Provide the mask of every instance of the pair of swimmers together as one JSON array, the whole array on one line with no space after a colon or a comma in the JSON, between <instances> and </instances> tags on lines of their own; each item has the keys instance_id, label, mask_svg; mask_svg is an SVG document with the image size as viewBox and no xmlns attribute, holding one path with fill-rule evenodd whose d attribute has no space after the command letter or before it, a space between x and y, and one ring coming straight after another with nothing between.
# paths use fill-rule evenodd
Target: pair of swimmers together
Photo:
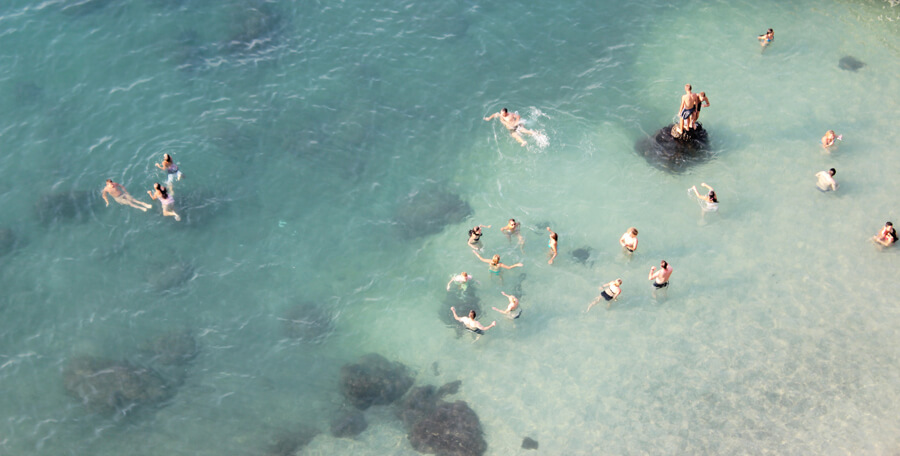
<instances>
[{"instance_id":1,"label":"pair of swimmers together","mask_svg":"<svg viewBox=\"0 0 900 456\"><path fill-rule=\"evenodd\" d=\"M586 313L595 305L604 299L607 303L607 310L611 307L612 301L616 301L622 292L621 286L623 282L621 278L604 284L599 287L601 292L589 305L585 312ZM669 280L674 270L665 260L661 260L659 271L654 265L650 270L647 279L653 281L654 293L654 297L656 297L656 292L661 289L667 288L669 284Z\"/></svg>"}]
</instances>

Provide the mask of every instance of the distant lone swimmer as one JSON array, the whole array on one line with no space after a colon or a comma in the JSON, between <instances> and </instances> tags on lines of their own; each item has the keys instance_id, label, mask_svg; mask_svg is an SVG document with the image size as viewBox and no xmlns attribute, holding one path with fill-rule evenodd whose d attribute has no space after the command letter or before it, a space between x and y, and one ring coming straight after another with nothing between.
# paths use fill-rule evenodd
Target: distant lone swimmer
<instances>
[{"instance_id":1,"label":"distant lone swimmer","mask_svg":"<svg viewBox=\"0 0 900 456\"><path fill-rule=\"evenodd\" d=\"M889 246L896 242L898 238L896 231L892 224L892 222L888 221L879 233L872 239L877 243L885 247Z\"/></svg>"},{"instance_id":2,"label":"distant lone swimmer","mask_svg":"<svg viewBox=\"0 0 900 456\"><path fill-rule=\"evenodd\" d=\"M109 203L106 195L109 194L118 203L124 205L128 205L132 207L140 209L145 212L152 206L150 204L139 201L132 197L121 184L115 182L110 179L106 179L106 185L100 194L108 207Z\"/></svg>"},{"instance_id":3,"label":"distant lone swimmer","mask_svg":"<svg viewBox=\"0 0 900 456\"><path fill-rule=\"evenodd\" d=\"M526 134L534 137L535 132L527 129L522 125L521 116L517 113L509 113L505 106L501 111L484 118L485 121L489 121L495 118L499 118L500 121L514 139L523 147L527 145L527 142L522 138L521 134Z\"/></svg>"},{"instance_id":4,"label":"distant lone swimmer","mask_svg":"<svg viewBox=\"0 0 900 456\"><path fill-rule=\"evenodd\" d=\"M477 334L483 334L483 332L496 326L496 321L492 321L490 325L486 327L476 320L476 313L474 310L470 310L467 317L459 317L455 311L455 307L451 307L451 311L454 318L468 329Z\"/></svg>"},{"instance_id":5,"label":"distant lone swimmer","mask_svg":"<svg viewBox=\"0 0 900 456\"><path fill-rule=\"evenodd\" d=\"M758 39L762 47L762 50L765 50L769 44L771 44L774 40L774 32L772 28L769 28L766 33L759 35Z\"/></svg>"},{"instance_id":6,"label":"distant lone swimmer","mask_svg":"<svg viewBox=\"0 0 900 456\"><path fill-rule=\"evenodd\" d=\"M827 171L821 171L814 175L818 178L817 186L821 191L825 192L830 190L835 191L838 186L833 176L836 174L835 168L832 168Z\"/></svg>"}]
</instances>

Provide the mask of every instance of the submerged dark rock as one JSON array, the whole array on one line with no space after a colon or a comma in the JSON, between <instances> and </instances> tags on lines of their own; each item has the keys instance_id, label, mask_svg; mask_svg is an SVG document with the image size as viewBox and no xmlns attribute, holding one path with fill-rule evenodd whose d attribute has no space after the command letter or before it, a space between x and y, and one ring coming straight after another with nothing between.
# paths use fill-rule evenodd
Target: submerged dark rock
<instances>
[{"instance_id":1,"label":"submerged dark rock","mask_svg":"<svg viewBox=\"0 0 900 456\"><path fill-rule=\"evenodd\" d=\"M347 437L353 437L363 432L368 426L368 424L363 413L357 410L353 410L335 418L331 423L331 435L338 438Z\"/></svg>"},{"instance_id":2,"label":"submerged dark rock","mask_svg":"<svg viewBox=\"0 0 900 456\"><path fill-rule=\"evenodd\" d=\"M862 62L851 56L843 56L839 61L839 68L849 71L855 72L860 69L867 65L863 62Z\"/></svg>"},{"instance_id":3,"label":"submerged dark rock","mask_svg":"<svg viewBox=\"0 0 900 456\"><path fill-rule=\"evenodd\" d=\"M283 320L283 326L285 335L290 338L315 343L322 342L333 330L333 314L320 305L310 302L303 302L292 307L287 311Z\"/></svg>"},{"instance_id":4,"label":"submerged dark rock","mask_svg":"<svg viewBox=\"0 0 900 456\"><path fill-rule=\"evenodd\" d=\"M9 228L0 228L0 257L10 253L14 250L17 242L17 238L14 231Z\"/></svg>"},{"instance_id":5,"label":"submerged dark rock","mask_svg":"<svg viewBox=\"0 0 900 456\"><path fill-rule=\"evenodd\" d=\"M593 262L588 263L589 258L590 260L592 249L589 247L583 247L575 250L571 253L573 259L578 263L589 266L593 264Z\"/></svg>"},{"instance_id":6,"label":"submerged dark rock","mask_svg":"<svg viewBox=\"0 0 900 456\"><path fill-rule=\"evenodd\" d=\"M539 443L535 440L534 440L529 437L525 437L523 440L521 448L526 449L534 449L534 450L538 449L539 445Z\"/></svg>"},{"instance_id":7,"label":"submerged dark rock","mask_svg":"<svg viewBox=\"0 0 900 456\"><path fill-rule=\"evenodd\" d=\"M462 382L458 380L446 384L437 389L432 385L428 385L412 388L409 392L398 405L397 412L398 419L399 417L408 431L419 421L435 411L440 400L445 396L457 393Z\"/></svg>"},{"instance_id":8,"label":"submerged dark rock","mask_svg":"<svg viewBox=\"0 0 900 456\"><path fill-rule=\"evenodd\" d=\"M161 292L172 291L184 285L195 277L195 272L193 267L190 263L184 262L177 262L175 263L161 267L151 272L149 282L154 291Z\"/></svg>"},{"instance_id":9,"label":"submerged dark rock","mask_svg":"<svg viewBox=\"0 0 900 456\"><path fill-rule=\"evenodd\" d=\"M126 362L85 356L73 359L65 367L63 373L65 389L72 395L81 400L88 410L97 413L109 415L128 412L134 407L140 407L159 403L171 397L173 391L157 373L147 368L136 366Z\"/></svg>"},{"instance_id":10,"label":"submerged dark rock","mask_svg":"<svg viewBox=\"0 0 900 456\"><path fill-rule=\"evenodd\" d=\"M450 402L440 402L433 411L414 424L408 434L408 438L413 448L420 452L427 453L433 453L444 456L480 456L486 451L487 446L477 414L463 401Z\"/></svg>"},{"instance_id":11,"label":"submerged dark rock","mask_svg":"<svg viewBox=\"0 0 900 456\"><path fill-rule=\"evenodd\" d=\"M294 456L311 442L321 431L311 426L302 425L298 429L288 432L284 432L276 436L275 441L267 447L266 456Z\"/></svg>"},{"instance_id":12,"label":"submerged dark rock","mask_svg":"<svg viewBox=\"0 0 900 456\"><path fill-rule=\"evenodd\" d=\"M373 405L384 405L392 403L404 395L412 385L414 380L409 374L408 367L398 362L391 362L377 354L369 354L362 357L359 363L346 365L341 368L340 379L341 392L351 404L362 411Z\"/></svg>"},{"instance_id":13,"label":"submerged dark rock","mask_svg":"<svg viewBox=\"0 0 900 456\"><path fill-rule=\"evenodd\" d=\"M85 221L92 213L92 207L97 201L99 192L81 191L69 191L42 195L36 204L35 209L36 216L41 223L47 224L65 221Z\"/></svg>"},{"instance_id":14,"label":"submerged dark rock","mask_svg":"<svg viewBox=\"0 0 900 456\"><path fill-rule=\"evenodd\" d=\"M674 173L679 173L694 165L705 162L713 156L708 147L708 134L698 122L698 129L679 134L672 124L662 128L652 136L642 138L635 143L635 151L644 158L652 165L662 170Z\"/></svg>"},{"instance_id":15,"label":"submerged dark rock","mask_svg":"<svg viewBox=\"0 0 900 456\"><path fill-rule=\"evenodd\" d=\"M398 228L406 238L416 238L438 233L442 231L446 225L459 223L465 220L472 212L471 206L456 194L440 189L431 188L419 191L408 197L401 203L395 212L395 220Z\"/></svg>"}]
</instances>

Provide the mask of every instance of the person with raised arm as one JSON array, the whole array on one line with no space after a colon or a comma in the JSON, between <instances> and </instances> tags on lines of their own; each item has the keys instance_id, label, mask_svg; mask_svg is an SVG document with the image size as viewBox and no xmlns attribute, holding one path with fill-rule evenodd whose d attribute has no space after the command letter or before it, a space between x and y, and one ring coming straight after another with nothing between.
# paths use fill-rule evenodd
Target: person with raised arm
<instances>
[{"instance_id":1,"label":"person with raised arm","mask_svg":"<svg viewBox=\"0 0 900 456\"><path fill-rule=\"evenodd\" d=\"M466 328L475 333L481 335L483 332L496 326L496 321L492 321L490 325L486 327L476 320L476 313L474 310L470 310L467 316L459 317L455 311L455 307L451 307L451 311L454 319L463 324Z\"/></svg>"},{"instance_id":2,"label":"person with raised arm","mask_svg":"<svg viewBox=\"0 0 900 456\"><path fill-rule=\"evenodd\" d=\"M609 309L611 305L611 301L617 301L617 297L621 294L621 289L622 279L617 279L600 286L601 294L591 302L585 312L589 311L593 305L599 303L601 299L605 299L607 302L607 309Z\"/></svg>"},{"instance_id":3,"label":"person with raised arm","mask_svg":"<svg viewBox=\"0 0 900 456\"><path fill-rule=\"evenodd\" d=\"M496 307L492 307L492 309L503 314L512 319L516 319L521 315L521 311L515 312L519 306L519 301L517 297L506 293L501 291L501 294L508 298L508 305L506 310L502 310Z\"/></svg>"},{"instance_id":4,"label":"person with raised arm","mask_svg":"<svg viewBox=\"0 0 900 456\"><path fill-rule=\"evenodd\" d=\"M654 280L653 285L654 289L653 294L655 298L657 290L668 287L669 283L669 279L674 269L663 259L660 264L660 269L657 271L655 266L651 267L650 271L648 275L648 280Z\"/></svg>"},{"instance_id":5,"label":"person with raised arm","mask_svg":"<svg viewBox=\"0 0 900 456\"><path fill-rule=\"evenodd\" d=\"M547 231L551 234L549 234L550 239L548 245L550 250L548 254L549 258L548 263L552 265L554 260L558 254L558 234L550 229L550 227L546 227Z\"/></svg>"}]
</instances>

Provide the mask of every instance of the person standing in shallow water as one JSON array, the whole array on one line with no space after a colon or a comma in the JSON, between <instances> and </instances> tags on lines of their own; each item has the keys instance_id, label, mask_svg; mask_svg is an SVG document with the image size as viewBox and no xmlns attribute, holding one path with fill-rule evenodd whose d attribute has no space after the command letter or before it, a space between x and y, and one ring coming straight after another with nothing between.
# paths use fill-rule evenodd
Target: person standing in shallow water
<instances>
[{"instance_id":1,"label":"person standing in shallow water","mask_svg":"<svg viewBox=\"0 0 900 456\"><path fill-rule=\"evenodd\" d=\"M492 225L478 225L469 230L469 234L468 245L474 250L482 250L482 245L480 239L482 235L482 228L490 228Z\"/></svg>"},{"instance_id":2,"label":"person standing in shallow water","mask_svg":"<svg viewBox=\"0 0 900 456\"><path fill-rule=\"evenodd\" d=\"M825 135L821 139L821 143L823 147L826 151L830 151L832 147L836 147L835 142L842 139L842 135L838 136L833 130L828 130Z\"/></svg>"},{"instance_id":3,"label":"person standing in shallow water","mask_svg":"<svg viewBox=\"0 0 900 456\"><path fill-rule=\"evenodd\" d=\"M617 297L621 294L621 290L620 286L623 282L620 278L600 286L601 294L591 302L585 312L589 311L593 305L597 304L601 299L605 299L607 302L607 309L609 309L611 305L611 301L617 301Z\"/></svg>"},{"instance_id":4,"label":"person standing in shallow water","mask_svg":"<svg viewBox=\"0 0 900 456\"><path fill-rule=\"evenodd\" d=\"M116 183L110 179L106 179L106 184L101 193L101 195L108 208L109 204L106 194L109 194L117 203L137 208L145 212L152 206L149 204L140 201L131 196L121 184Z\"/></svg>"},{"instance_id":5,"label":"person standing in shallow water","mask_svg":"<svg viewBox=\"0 0 900 456\"><path fill-rule=\"evenodd\" d=\"M552 265L554 260L557 256L558 252L558 234L550 229L550 227L546 227L547 231L551 234L549 235L550 239L548 245L550 250L548 254L549 258L548 263Z\"/></svg>"},{"instance_id":6,"label":"person standing in shallow water","mask_svg":"<svg viewBox=\"0 0 900 456\"><path fill-rule=\"evenodd\" d=\"M169 194L167 189L158 183L155 183L153 192L149 191L147 192L153 200L159 200L162 208L162 212L164 216L173 216L176 221L180 221L180 216L174 212L174 200L173 196Z\"/></svg>"},{"instance_id":7,"label":"person standing in shallow water","mask_svg":"<svg viewBox=\"0 0 900 456\"><path fill-rule=\"evenodd\" d=\"M521 224L514 219L510 218L508 223L505 227L501 228L501 232L507 235L508 240L511 242L511 238L513 235L517 236L518 243L521 247L524 243L524 239L520 232L520 228Z\"/></svg>"},{"instance_id":8,"label":"person standing in shallow water","mask_svg":"<svg viewBox=\"0 0 900 456\"><path fill-rule=\"evenodd\" d=\"M496 321L492 321L490 325L486 327L476 320L476 312L471 309L466 317L460 317L456 314L455 307L451 307L451 311L454 319L463 324L466 328L475 333L481 335L483 332L496 326Z\"/></svg>"},{"instance_id":9,"label":"person standing in shallow water","mask_svg":"<svg viewBox=\"0 0 900 456\"><path fill-rule=\"evenodd\" d=\"M656 292L661 289L667 289L669 283L669 279L674 269L663 259L660 264L660 269L657 271L655 266L651 267L650 271L648 275L648 280L653 280L654 291L652 296L656 297Z\"/></svg>"},{"instance_id":10,"label":"person standing in shallow water","mask_svg":"<svg viewBox=\"0 0 900 456\"><path fill-rule=\"evenodd\" d=\"M521 315L521 311L516 312L519 306L519 301L517 297L506 293L501 291L501 294L508 298L508 305L506 310L501 310L496 307L492 307L492 309L501 313L512 319L516 319Z\"/></svg>"},{"instance_id":11,"label":"person standing in shallow water","mask_svg":"<svg viewBox=\"0 0 900 456\"><path fill-rule=\"evenodd\" d=\"M821 171L816 174L817 179L817 186L821 191L825 192L831 190L836 191L837 187L837 183L833 176L836 174L836 170L832 168L827 171Z\"/></svg>"},{"instance_id":12,"label":"person standing in shallow water","mask_svg":"<svg viewBox=\"0 0 900 456\"><path fill-rule=\"evenodd\" d=\"M630 227L621 237L619 241L624 251L628 254L632 254L636 249L638 245L638 238L637 240L638 230L634 227Z\"/></svg>"},{"instance_id":13,"label":"person standing in shallow water","mask_svg":"<svg viewBox=\"0 0 900 456\"><path fill-rule=\"evenodd\" d=\"M758 36L758 39L761 45L763 52L774 40L774 32L772 28L769 28L766 33Z\"/></svg>"},{"instance_id":14,"label":"person standing in shallow water","mask_svg":"<svg viewBox=\"0 0 900 456\"><path fill-rule=\"evenodd\" d=\"M879 233L872 239L877 243L885 247L889 246L896 242L898 238L896 231L892 224L892 222L888 221Z\"/></svg>"},{"instance_id":15,"label":"person standing in shallow water","mask_svg":"<svg viewBox=\"0 0 900 456\"><path fill-rule=\"evenodd\" d=\"M517 267L522 267L523 265L521 262L513 265L506 265L500 262L500 256L495 254L491 260L486 259L481 256L477 251L472 251L481 261L489 264L489 269L491 273L495 276L499 277L502 283L501 268L506 269L511 269Z\"/></svg>"},{"instance_id":16,"label":"person standing in shallow water","mask_svg":"<svg viewBox=\"0 0 900 456\"><path fill-rule=\"evenodd\" d=\"M523 147L527 145L527 142L522 138L521 134L526 134L534 137L535 132L527 129L522 125L521 116L517 113L509 113L505 106L501 111L484 118L486 122L498 117L502 124L509 132L512 137Z\"/></svg>"}]
</instances>

